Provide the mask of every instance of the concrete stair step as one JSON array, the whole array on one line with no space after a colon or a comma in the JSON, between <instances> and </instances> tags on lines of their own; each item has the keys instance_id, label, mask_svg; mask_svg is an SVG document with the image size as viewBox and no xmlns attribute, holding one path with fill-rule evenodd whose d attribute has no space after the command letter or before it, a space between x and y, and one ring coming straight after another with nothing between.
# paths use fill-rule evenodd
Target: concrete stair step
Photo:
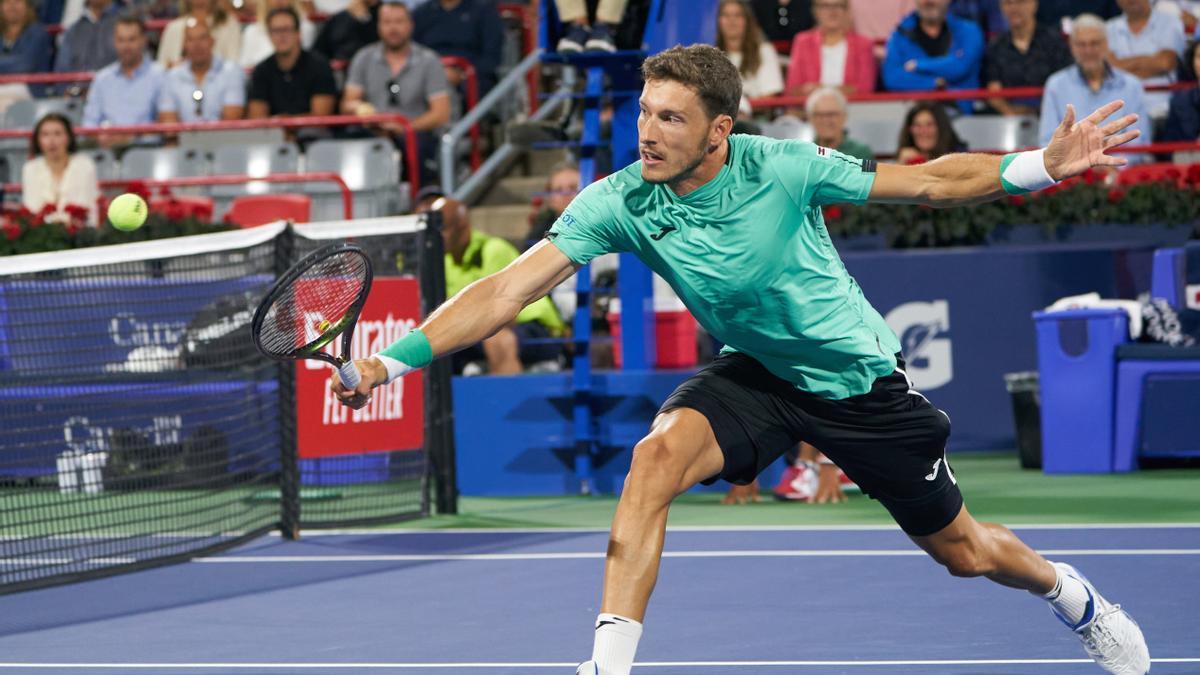
<instances>
[{"instance_id":1,"label":"concrete stair step","mask_svg":"<svg viewBox=\"0 0 1200 675\"><path fill-rule=\"evenodd\" d=\"M523 176L518 171L501 180L491 188L479 203L479 206L528 205L535 194L542 192L545 188L547 177L543 175Z\"/></svg>"},{"instance_id":2,"label":"concrete stair step","mask_svg":"<svg viewBox=\"0 0 1200 675\"><path fill-rule=\"evenodd\" d=\"M470 211L471 227L487 234L503 238L522 248L529 229L530 206L527 202L519 205L498 205L473 207Z\"/></svg>"}]
</instances>

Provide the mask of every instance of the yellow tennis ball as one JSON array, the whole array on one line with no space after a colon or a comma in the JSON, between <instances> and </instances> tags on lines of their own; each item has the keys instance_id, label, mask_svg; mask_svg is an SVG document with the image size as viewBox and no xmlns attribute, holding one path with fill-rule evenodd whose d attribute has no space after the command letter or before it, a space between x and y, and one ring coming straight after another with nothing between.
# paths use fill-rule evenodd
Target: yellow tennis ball
<instances>
[{"instance_id":1,"label":"yellow tennis ball","mask_svg":"<svg viewBox=\"0 0 1200 675\"><path fill-rule=\"evenodd\" d=\"M108 219L116 229L124 231L133 231L143 225L147 218L148 212L147 204L140 196L130 193L126 193L115 198L109 205L107 213Z\"/></svg>"}]
</instances>

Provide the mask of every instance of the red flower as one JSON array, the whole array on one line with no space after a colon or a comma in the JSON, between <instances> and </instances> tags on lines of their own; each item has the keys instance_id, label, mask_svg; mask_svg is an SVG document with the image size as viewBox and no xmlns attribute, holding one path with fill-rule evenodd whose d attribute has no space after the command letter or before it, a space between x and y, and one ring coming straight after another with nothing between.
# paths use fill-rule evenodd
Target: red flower
<instances>
[{"instance_id":1,"label":"red flower","mask_svg":"<svg viewBox=\"0 0 1200 675\"><path fill-rule=\"evenodd\" d=\"M5 236L9 241L13 241L20 237L22 233L22 228L14 222L5 222L0 228L2 229Z\"/></svg>"},{"instance_id":2,"label":"red flower","mask_svg":"<svg viewBox=\"0 0 1200 675\"><path fill-rule=\"evenodd\" d=\"M163 212L167 219L171 221L177 221L186 218L188 214L188 210L186 206L174 199L171 199L166 202Z\"/></svg>"},{"instance_id":3,"label":"red flower","mask_svg":"<svg viewBox=\"0 0 1200 675\"><path fill-rule=\"evenodd\" d=\"M57 205L50 203L46 203L39 211L36 215L36 217L43 220L47 217L57 212Z\"/></svg>"},{"instance_id":4,"label":"red flower","mask_svg":"<svg viewBox=\"0 0 1200 675\"><path fill-rule=\"evenodd\" d=\"M1007 203L1011 206L1020 206L1025 204L1026 200L1025 195L1010 195L1007 200Z\"/></svg>"},{"instance_id":5,"label":"red flower","mask_svg":"<svg viewBox=\"0 0 1200 675\"><path fill-rule=\"evenodd\" d=\"M72 237L76 236L82 227L79 223L73 220L66 225L66 231L68 235Z\"/></svg>"},{"instance_id":6,"label":"red flower","mask_svg":"<svg viewBox=\"0 0 1200 675\"><path fill-rule=\"evenodd\" d=\"M16 211L16 216L20 218L29 219L36 217L33 212L23 205Z\"/></svg>"},{"instance_id":7,"label":"red flower","mask_svg":"<svg viewBox=\"0 0 1200 675\"><path fill-rule=\"evenodd\" d=\"M144 200L150 200L151 194L145 182L138 180L140 181L130 181L127 185L127 190L129 193L136 194Z\"/></svg>"},{"instance_id":8,"label":"red flower","mask_svg":"<svg viewBox=\"0 0 1200 675\"><path fill-rule=\"evenodd\" d=\"M75 204L66 204L63 209L68 216L73 219L85 219L89 216L89 211L86 207Z\"/></svg>"},{"instance_id":9,"label":"red flower","mask_svg":"<svg viewBox=\"0 0 1200 675\"><path fill-rule=\"evenodd\" d=\"M825 207L824 216L826 220L836 220L841 218L843 214L841 207L836 205Z\"/></svg>"},{"instance_id":10,"label":"red flower","mask_svg":"<svg viewBox=\"0 0 1200 675\"><path fill-rule=\"evenodd\" d=\"M1090 185L1103 181L1103 176L1092 168L1088 168L1081 176L1082 181L1087 184Z\"/></svg>"},{"instance_id":11,"label":"red flower","mask_svg":"<svg viewBox=\"0 0 1200 675\"><path fill-rule=\"evenodd\" d=\"M1116 204L1123 200L1124 196L1124 192L1119 188L1114 187L1109 190L1107 196L1109 203Z\"/></svg>"},{"instance_id":12,"label":"red flower","mask_svg":"<svg viewBox=\"0 0 1200 675\"><path fill-rule=\"evenodd\" d=\"M1189 166L1186 173L1186 183L1193 185L1200 185L1200 162Z\"/></svg>"}]
</instances>

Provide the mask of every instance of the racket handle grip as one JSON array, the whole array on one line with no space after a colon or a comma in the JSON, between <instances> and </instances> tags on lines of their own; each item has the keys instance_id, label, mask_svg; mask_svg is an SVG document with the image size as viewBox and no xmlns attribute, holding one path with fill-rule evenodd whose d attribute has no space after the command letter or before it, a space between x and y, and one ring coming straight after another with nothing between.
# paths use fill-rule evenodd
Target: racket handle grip
<instances>
[{"instance_id":1,"label":"racket handle grip","mask_svg":"<svg viewBox=\"0 0 1200 675\"><path fill-rule=\"evenodd\" d=\"M361 380L360 374L353 360L351 360L339 367L338 371L341 382L348 389L353 390L357 388Z\"/></svg>"}]
</instances>

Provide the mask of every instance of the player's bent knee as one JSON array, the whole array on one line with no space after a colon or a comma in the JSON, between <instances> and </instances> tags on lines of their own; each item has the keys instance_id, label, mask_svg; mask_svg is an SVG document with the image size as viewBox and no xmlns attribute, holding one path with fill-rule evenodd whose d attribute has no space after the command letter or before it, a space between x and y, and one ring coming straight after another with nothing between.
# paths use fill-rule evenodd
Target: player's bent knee
<instances>
[{"instance_id":1,"label":"player's bent knee","mask_svg":"<svg viewBox=\"0 0 1200 675\"><path fill-rule=\"evenodd\" d=\"M666 439L661 436L651 436L641 440L634 448L631 467L625 481L625 494L651 495L670 500L680 489L680 485L688 462L683 453Z\"/></svg>"},{"instance_id":2,"label":"player's bent knee","mask_svg":"<svg viewBox=\"0 0 1200 675\"><path fill-rule=\"evenodd\" d=\"M934 554L934 558L947 569L952 576L964 578L971 578L987 575L992 569L990 557L984 549L973 542L964 541L941 549Z\"/></svg>"}]
</instances>

